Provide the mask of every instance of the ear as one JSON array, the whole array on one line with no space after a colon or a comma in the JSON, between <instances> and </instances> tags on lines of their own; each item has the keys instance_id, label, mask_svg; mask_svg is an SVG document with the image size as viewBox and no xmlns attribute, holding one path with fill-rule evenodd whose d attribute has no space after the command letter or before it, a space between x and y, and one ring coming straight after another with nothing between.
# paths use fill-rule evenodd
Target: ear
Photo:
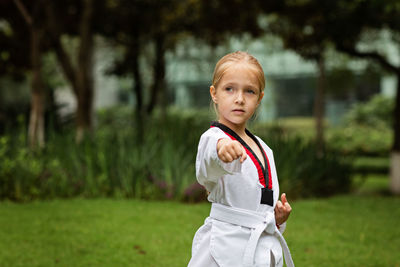
<instances>
[{"instance_id":1,"label":"ear","mask_svg":"<svg viewBox=\"0 0 400 267\"><path fill-rule=\"evenodd\" d=\"M216 90L214 86L212 84L210 87L210 94L212 99L215 104L217 104Z\"/></svg>"},{"instance_id":2,"label":"ear","mask_svg":"<svg viewBox=\"0 0 400 267\"><path fill-rule=\"evenodd\" d=\"M260 94L258 101L257 106L259 105L264 95L264 91L261 91Z\"/></svg>"}]
</instances>

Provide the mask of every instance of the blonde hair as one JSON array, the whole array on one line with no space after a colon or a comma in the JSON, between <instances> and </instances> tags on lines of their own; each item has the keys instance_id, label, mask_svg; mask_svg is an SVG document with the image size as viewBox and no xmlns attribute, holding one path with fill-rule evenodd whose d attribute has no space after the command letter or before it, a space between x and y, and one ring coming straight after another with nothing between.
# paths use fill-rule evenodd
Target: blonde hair
<instances>
[{"instance_id":1,"label":"blonde hair","mask_svg":"<svg viewBox=\"0 0 400 267\"><path fill-rule=\"evenodd\" d=\"M232 65L243 62L246 63L255 70L259 85L260 92L264 91L265 83L265 77L264 72L262 68L257 59L247 52L237 51L236 52L230 53L221 58L217 63L215 67L213 75L212 84L216 89L219 82L225 73Z\"/></svg>"}]
</instances>

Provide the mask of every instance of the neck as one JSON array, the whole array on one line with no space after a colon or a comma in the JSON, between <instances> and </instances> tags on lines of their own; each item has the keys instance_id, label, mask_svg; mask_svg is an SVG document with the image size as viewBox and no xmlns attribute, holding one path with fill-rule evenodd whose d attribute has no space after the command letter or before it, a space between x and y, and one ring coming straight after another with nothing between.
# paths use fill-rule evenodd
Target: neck
<instances>
[{"instance_id":1,"label":"neck","mask_svg":"<svg viewBox=\"0 0 400 267\"><path fill-rule=\"evenodd\" d=\"M246 136L245 130L246 128L246 124L235 124L228 121L223 120L219 119L218 122L225 125L235 132L237 134L242 138Z\"/></svg>"}]
</instances>

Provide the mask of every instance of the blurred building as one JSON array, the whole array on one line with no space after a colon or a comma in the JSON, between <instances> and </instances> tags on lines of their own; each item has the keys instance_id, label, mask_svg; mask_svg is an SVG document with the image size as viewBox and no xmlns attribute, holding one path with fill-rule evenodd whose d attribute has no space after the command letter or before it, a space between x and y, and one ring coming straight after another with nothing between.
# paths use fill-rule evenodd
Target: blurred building
<instances>
[{"instance_id":1,"label":"blurred building","mask_svg":"<svg viewBox=\"0 0 400 267\"><path fill-rule=\"evenodd\" d=\"M197 45L193 39L178 46L175 52L168 57L168 72L169 90L173 104L183 108L204 107L209 106L210 99L209 94L209 87L211 83L213 69L217 60L228 52L239 50L247 51L255 56L260 62L263 67L266 77L266 83L265 94L258 118L263 121L270 121L278 118L312 116L314 98L317 82L318 71L314 62L304 60L294 52L281 49L279 41L270 37L264 39L241 41L232 38L229 43L213 50L209 48ZM371 68L367 61L351 60L342 55L332 52L328 52L327 57L326 106L326 117L332 124L339 123L344 113L355 103L368 100L372 95L383 92L387 95L394 95L395 87L395 78L383 76L379 71Z\"/></svg>"},{"instance_id":2,"label":"blurred building","mask_svg":"<svg viewBox=\"0 0 400 267\"><path fill-rule=\"evenodd\" d=\"M189 39L179 44L174 51L170 52L166 55L167 69L166 77L167 85L167 101L169 105L184 109L203 108L208 108L210 104L209 89L215 64L219 58L229 52L240 50L253 54L260 62L263 67L266 77L265 95L260 110L259 119L263 121L269 121L279 118L313 116L313 105L318 73L314 62L304 60L294 52L283 50L278 40L270 37L254 40L247 38L237 39L233 38L224 45L212 48L193 39ZM344 113L355 103L368 100L373 94L382 93L389 96L394 96L396 85L396 77L384 76L379 71L372 68L367 61L357 60L352 60L334 52L327 52L327 72L326 117L332 124L339 123ZM115 48L108 46L106 42L99 40L95 60L95 108L100 109L122 104L135 105L135 100L131 89L133 82L130 76L124 78L104 74L109 70L116 55ZM62 103L64 108L63 113L69 113L75 110L75 99L67 88L59 88L56 92L55 96L58 103ZM151 82L151 69L149 65L143 64L144 85L149 86Z\"/></svg>"}]
</instances>

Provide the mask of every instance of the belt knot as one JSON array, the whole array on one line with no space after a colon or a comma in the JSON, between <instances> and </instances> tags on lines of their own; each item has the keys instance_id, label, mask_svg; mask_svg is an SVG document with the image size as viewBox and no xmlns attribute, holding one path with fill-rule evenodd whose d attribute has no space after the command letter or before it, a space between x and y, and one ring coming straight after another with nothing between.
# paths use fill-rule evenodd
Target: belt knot
<instances>
[{"instance_id":1,"label":"belt knot","mask_svg":"<svg viewBox=\"0 0 400 267\"><path fill-rule=\"evenodd\" d=\"M263 222L265 226L265 230L263 230L269 234L274 234L276 229L276 224L274 215L271 213L267 213L267 214Z\"/></svg>"}]
</instances>

